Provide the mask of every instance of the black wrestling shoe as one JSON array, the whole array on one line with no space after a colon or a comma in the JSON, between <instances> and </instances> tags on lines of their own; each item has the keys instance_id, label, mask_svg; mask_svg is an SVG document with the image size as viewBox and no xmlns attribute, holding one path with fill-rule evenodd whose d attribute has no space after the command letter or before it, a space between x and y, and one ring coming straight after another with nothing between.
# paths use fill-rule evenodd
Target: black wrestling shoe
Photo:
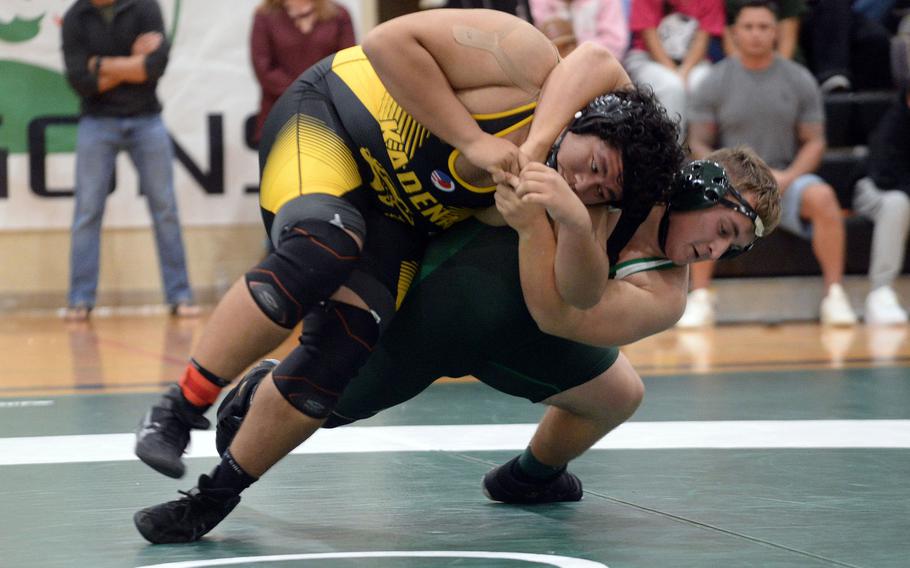
<instances>
[{"instance_id":1,"label":"black wrestling shoe","mask_svg":"<svg viewBox=\"0 0 910 568\"><path fill-rule=\"evenodd\" d=\"M515 470L519 458L517 456L511 460L487 473L483 479L483 491L486 497L494 501L512 504L535 504L580 501L583 496L582 483L578 477L564 469L553 480L540 482L517 479Z\"/></svg>"},{"instance_id":2,"label":"black wrestling shoe","mask_svg":"<svg viewBox=\"0 0 910 568\"><path fill-rule=\"evenodd\" d=\"M276 359L264 359L254 366L224 398L217 409L216 434L216 447L219 455L223 455L230 445L250 407L253 395L264 377L280 363Z\"/></svg>"},{"instance_id":3,"label":"black wrestling shoe","mask_svg":"<svg viewBox=\"0 0 910 568\"><path fill-rule=\"evenodd\" d=\"M183 543L196 541L215 527L234 509L241 499L239 495L228 489L210 488L211 478L204 474L199 477L198 485L187 492L180 491L183 497L138 511L133 518L136 528L145 539L154 544Z\"/></svg>"},{"instance_id":4,"label":"black wrestling shoe","mask_svg":"<svg viewBox=\"0 0 910 568\"><path fill-rule=\"evenodd\" d=\"M186 471L181 458L189 442L191 429L208 429L211 423L202 414L204 410L194 406L186 400L178 385L173 384L157 404L150 409L141 422L137 431L135 454L145 463L157 471L172 478L181 478Z\"/></svg>"}]
</instances>

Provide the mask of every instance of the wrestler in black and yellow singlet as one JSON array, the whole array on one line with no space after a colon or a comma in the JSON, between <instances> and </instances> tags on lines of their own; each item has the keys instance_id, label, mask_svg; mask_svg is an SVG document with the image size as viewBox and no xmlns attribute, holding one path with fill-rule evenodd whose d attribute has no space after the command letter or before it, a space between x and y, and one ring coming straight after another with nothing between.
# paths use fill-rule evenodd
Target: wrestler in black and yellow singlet
<instances>
[{"instance_id":1,"label":"wrestler in black and yellow singlet","mask_svg":"<svg viewBox=\"0 0 910 568\"><path fill-rule=\"evenodd\" d=\"M380 208L385 215L413 227L422 234L431 234L447 228L471 215L474 210L492 205L495 187L476 187L459 178L453 167L458 151L429 132L409 115L391 98L361 49L357 46L339 52L323 60L298 78L277 103L265 124L260 154L261 176L261 204L267 223L282 206L299 195L321 193L348 199L359 207L371 204ZM474 116L486 133L501 135L530 123L536 102L502 113Z\"/></svg>"},{"instance_id":2,"label":"wrestler in black and yellow singlet","mask_svg":"<svg viewBox=\"0 0 910 568\"><path fill-rule=\"evenodd\" d=\"M260 150L260 204L267 230L276 242L271 226L278 212L299 197L322 193L341 198L353 204L365 218L367 235L360 269L379 281L391 292L396 306L400 306L421 259L426 237L469 217L476 210L492 206L495 187L476 187L462 180L453 168L459 152L426 130L392 99L359 46L329 56L302 74L279 99L265 122ZM481 128L487 133L503 135L530 123L536 102L501 113L474 116ZM293 216L282 213L282 225L295 221ZM349 283L359 294L363 290Z\"/></svg>"}]
</instances>

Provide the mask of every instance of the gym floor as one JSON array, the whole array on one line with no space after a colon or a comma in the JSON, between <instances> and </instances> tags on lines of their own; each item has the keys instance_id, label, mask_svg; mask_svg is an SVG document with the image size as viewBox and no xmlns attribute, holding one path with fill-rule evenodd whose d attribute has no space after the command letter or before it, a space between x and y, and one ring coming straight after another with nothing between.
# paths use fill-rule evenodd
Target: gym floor
<instances>
[{"instance_id":1,"label":"gym floor","mask_svg":"<svg viewBox=\"0 0 910 568\"><path fill-rule=\"evenodd\" d=\"M627 348L626 353L644 377L648 393L637 415L570 466L584 483L585 497L580 503L525 507L491 503L481 494L480 476L524 448L544 408L499 393L470 379L443 380L412 401L356 426L320 432L245 493L239 507L203 540L189 545L148 545L134 529L131 518L136 509L175 498L217 463L212 431L195 433L185 479L172 480L156 473L132 457L133 428L160 391L179 374L204 320L173 320L164 315L95 317L90 324L65 324L54 316L10 316L0 320L0 526L0 567L142 567L253 566L498 567L553 566L584 568L725 567L910 567L910 347L906 328L825 329L807 324L768 327L723 326L701 332L670 331Z\"/></svg>"}]
</instances>

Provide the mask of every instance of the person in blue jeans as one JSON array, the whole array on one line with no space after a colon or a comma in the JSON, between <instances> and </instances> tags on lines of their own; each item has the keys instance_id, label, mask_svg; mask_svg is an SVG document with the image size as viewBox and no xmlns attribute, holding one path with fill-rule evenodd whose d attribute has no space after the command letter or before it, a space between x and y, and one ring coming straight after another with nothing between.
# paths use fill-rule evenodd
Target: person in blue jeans
<instances>
[{"instance_id":1,"label":"person in blue jeans","mask_svg":"<svg viewBox=\"0 0 910 568\"><path fill-rule=\"evenodd\" d=\"M100 232L105 203L111 187L117 154L126 150L137 170L141 192L146 196L153 223L166 300L174 315L185 317L198 315L189 282L173 184L172 145L161 116L161 105L156 95L157 82L167 66L169 47L164 37L163 17L156 0L76 0L65 14L62 27L63 53L67 80L81 98L81 113L77 133L76 156L75 209L72 229L70 281L66 319L86 320L95 303L99 269Z\"/></svg>"}]
</instances>

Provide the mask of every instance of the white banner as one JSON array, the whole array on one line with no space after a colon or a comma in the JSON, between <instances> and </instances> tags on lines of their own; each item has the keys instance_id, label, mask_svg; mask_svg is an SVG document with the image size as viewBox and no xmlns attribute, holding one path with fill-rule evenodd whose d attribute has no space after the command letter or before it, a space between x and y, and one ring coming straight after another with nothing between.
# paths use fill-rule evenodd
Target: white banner
<instances>
[{"instance_id":1,"label":"white banner","mask_svg":"<svg viewBox=\"0 0 910 568\"><path fill-rule=\"evenodd\" d=\"M249 37L253 14L260 0L159 0L165 19L165 26L172 43L169 64L157 90L164 107L164 120L179 148L175 164L175 183L182 223L190 226L256 223L260 217L254 189L258 180L257 154L245 144L244 128L246 120L258 110L259 89L250 64ZM75 124L79 102L63 76L60 21L73 0L3 0L0 4L0 204L0 230L68 228L72 220ZM145 201L139 194L135 171L125 154L120 156L117 166L117 190L109 197L104 222L107 227L147 226L149 222ZM351 13L358 40L364 35L362 0L339 0Z\"/></svg>"}]
</instances>

